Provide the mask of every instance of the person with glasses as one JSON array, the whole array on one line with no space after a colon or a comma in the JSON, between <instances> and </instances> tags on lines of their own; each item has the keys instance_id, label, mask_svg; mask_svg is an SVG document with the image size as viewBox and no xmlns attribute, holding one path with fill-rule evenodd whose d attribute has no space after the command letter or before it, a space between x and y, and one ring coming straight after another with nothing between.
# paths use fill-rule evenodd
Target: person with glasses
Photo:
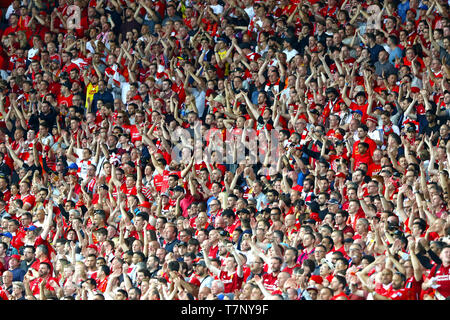
<instances>
[{"instance_id":1,"label":"person with glasses","mask_svg":"<svg viewBox=\"0 0 450 320\"><path fill-rule=\"evenodd\" d=\"M215 199L211 201L209 205L209 218L208 218L211 224L212 223L214 226L215 220L222 212L221 204L219 200Z\"/></svg>"}]
</instances>

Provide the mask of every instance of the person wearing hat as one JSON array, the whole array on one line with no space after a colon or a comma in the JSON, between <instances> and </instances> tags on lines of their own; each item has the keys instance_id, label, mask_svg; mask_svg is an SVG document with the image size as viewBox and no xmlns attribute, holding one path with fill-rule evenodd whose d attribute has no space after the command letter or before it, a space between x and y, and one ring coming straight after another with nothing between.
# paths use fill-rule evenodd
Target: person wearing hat
<instances>
[{"instance_id":1,"label":"person wearing hat","mask_svg":"<svg viewBox=\"0 0 450 320\"><path fill-rule=\"evenodd\" d=\"M415 124L411 122L412 123L408 123L405 125L406 133L405 139L413 146L417 138L417 133L416 126ZM441 129L442 131L442 126Z\"/></svg>"},{"instance_id":2,"label":"person wearing hat","mask_svg":"<svg viewBox=\"0 0 450 320\"><path fill-rule=\"evenodd\" d=\"M317 287L313 285L310 285L305 289L307 293L308 293L310 298L307 300L317 300L318 295L318 291L319 292Z\"/></svg>"},{"instance_id":3,"label":"person wearing hat","mask_svg":"<svg viewBox=\"0 0 450 320\"><path fill-rule=\"evenodd\" d=\"M11 243L13 239L13 234L12 236L11 232L7 232L3 233L0 233L1 238L3 243L5 243L7 247L6 250L6 254L7 256L20 253L18 251Z\"/></svg>"},{"instance_id":4,"label":"person wearing hat","mask_svg":"<svg viewBox=\"0 0 450 320\"><path fill-rule=\"evenodd\" d=\"M328 212L333 214L334 216L337 213L340 208L340 203L337 199L333 198L330 198L327 202L327 206Z\"/></svg>"},{"instance_id":5,"label":"person wearing hat","mask_svg":"<svg viewBox=\"0 0 450 320\"><path fill-rule=\"evenodd\" d=\"M220 95L216 95L211 101L211 109L214 114L217 111L222 110L222 109L225 105L226 104L225 99L223 96L224 95L218 94Z\"/></svg>"},{"instance_id":6,"label":"person wearing hat","mask_svg":"<svg viewBox=\"0 0 450 320\"><path fill-rule=\"evenodd\" d=\"M400 131L399 127L392 122L391 118L391 114L387 111L382 111L381 114L381 118L380 116L381 121L382 129L384 133L384 140L386 143L388 139L387 139L390 134L393 133L400 135Z\"/></svg>"},{"instance_id":7,"label":"person wearing hat","mask_svg":"<svg viewBox=\"0 0 450 320\"><path fill-rule=\"evenodd\" d=\"M8 270L13 274L13 278L12 281L23 281L24 277L26 273L25 270L24 270L20 268L21 256L17 254L15 254L10 257L9 262L8 261L9 266Z\"/></svg>"},{"instance_id":8,"label":"person wearing hat","mask_svg":"<svg viewBox=\"0 0 450 320\"><path fill-rule=\"evenodd\" d=\"M76 163L72 163L67 166L68 174L72 174L74 173L76 174L78 169L78 165Z\"/></svg>"},{"instance_id":9,"label":"person wearing hat","mask_svg":"<svg viewBox=\"0 0 450 320\"><path fill-rule=\"evenodd\" d=\"M198 283L198 290L200 290L205 287L211 288L212 281L214 280L214 277L210 275L204 259L199 259L198 261L194 263L194 272L191 277L190 282L193 283ZM192 279L195 278L196 280Z\"/></svg>"},{"instance_id":10,"label":"person wearing hat","mask_svg":"<svg viewBox=\"0 0 450 320\"><path fill-rule=\"evenodd\" d=\"M145 214L150 215L151 211L152 205L149 201L144 201L138 205L138 208L141 213L147 213Z\"/></svg>"},{"instance_id":11,"label":"person wearing hat","mask_svg":"<svg viewBox=\"0 0 450 320\"><path fill-rule=\"evenodd\" d=\"M383 144L383 131L378 126L378 119L376 116L372 115L368 115L366 118L366 124L368 128L368 135L377 145L378 146L382 146Z\"/></svg>"}]
</instances>

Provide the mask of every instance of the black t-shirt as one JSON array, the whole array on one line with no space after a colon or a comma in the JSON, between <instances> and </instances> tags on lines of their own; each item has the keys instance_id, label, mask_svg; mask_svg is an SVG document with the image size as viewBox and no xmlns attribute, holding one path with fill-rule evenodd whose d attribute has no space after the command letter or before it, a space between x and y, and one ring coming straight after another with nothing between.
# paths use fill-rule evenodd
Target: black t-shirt
<instances>
[{"instance_id":1,"label":"black t-shirt","mask_svg":"<svg viewBox=\"0 0 450 320\"><path fill-rule=\"evenodd\" d=\"M34 132L38 132L39 128L39 123L40 121L44 121L48 124L50 128L56 125L57 113L53 107L52 106L49 113L47 114L42 113L36 114L31 115L31 116L28 123L31 128L32 129L36 131Z\"/></svg>"},{"instance_id":2,"label":"black t-shirt","mask_svg":"<svg viewBox=\"0 0 450 320\"><path fill-rule=\"evenodd\" d=\"M131 21L125 21L120 27L120 33L125 40L126 36L126 33L135 29L139 31L141 30L141 24L140 24L134 19Z\"/></svg>"},{"instance_id":3,"label":"black t-shirt","mask_svg":"<svg viewBox=\"0 0 450 320\"><path fill-rule=\"evenodd\" d=\"M23 168L27 171L31 170L32 172L31 177L33 177L34 173L36 170L39 171L40 174L42 174L42 168L41 166L37 166L34 164L31 166L30 166L24 162L22 166L22 168ZM12 184L16 184L21 180L17 172L15 171L13 171L11 175L11 182ZM31 154L30 156L32 156Z\"/></svg>"},{"instance_id":4,"label":"black t-shirt","mask_svg":"<svg viewBox=\"0 0 450 320\"><path fill-rule=\"evenodd\" d=\"M432 134L438 133L432 141L433 144L436 144L438 140L439 136L439 131L442 124L446 123L446 121L450 118L447 116L436 116L436 123L434 126L430 126L430 125L428 122L426 127L424 127L423 134L429 136L434 135Z\"/></svg>"}]
</instances>

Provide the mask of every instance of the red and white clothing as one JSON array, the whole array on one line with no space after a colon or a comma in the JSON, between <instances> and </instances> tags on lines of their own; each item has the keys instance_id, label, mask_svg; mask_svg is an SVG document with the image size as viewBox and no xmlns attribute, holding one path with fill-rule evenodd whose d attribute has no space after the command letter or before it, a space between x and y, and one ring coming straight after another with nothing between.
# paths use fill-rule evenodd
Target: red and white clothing
<instances>
[{"instance_id":1,"label":"red and white clothing","mask_svg":"<svg viewBox=\"0 0 450 320\"><path fill-rule=\"evenodd\" d=\"M89 159L87 160L80 160L76 163L78 167L77 172L78 176L82 179L84 180L87 176L87 170L90 164L96 165L96 163L92 160L94 159Z\"/></svg>"},{"instance_id":2,"label":"red and white clothing","mask_svg":"<svg viewBox=\"0 0 450 320\"><path fill-rule=\"evenodd\" d=\"M241 289L244 278L243 276L239 277L237 273L238 272L232 272L234 273L230 274L226 271L221 270L219 277L222 282L223 282L225 289L224 288L224 293L232 293L237 290Z\"/></svg>"},{"instance_id":3,"label":"red and white clothing","mask_svg":"<svg viewBox=\"0 0 450 320\"><path fill-rule=\"evenodd\" d=\"M440 294L446 298L450 296L450 265L446 267L442 265L437 265L432 268L428 277L429 279L434 278L435 278L436 284L440 286L435 290L439 292Z\"/></svg>"},{"instance_id":4,"label":"red and white clothing","mask_svg":"<svg viewBox=\"0 0 450 320\"><path fill-rule=\"evenodd\" d=\"M275 291L278 287L278 274L275 275L274 273L267 273L263 275L263 284L266 289L270 292L271 292Z\"/></svg>"}]
</instances>

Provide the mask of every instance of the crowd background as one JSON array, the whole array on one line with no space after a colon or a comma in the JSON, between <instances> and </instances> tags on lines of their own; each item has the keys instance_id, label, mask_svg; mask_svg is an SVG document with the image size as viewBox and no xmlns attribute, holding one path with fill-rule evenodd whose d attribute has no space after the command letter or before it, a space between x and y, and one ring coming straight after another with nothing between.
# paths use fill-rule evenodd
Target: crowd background
<instances>
[{"instance_id":1,"label":"crowd background","mask_svg":"<svg viewBox=\"0 0 450 320\"><path fill-rule=\"evenodd\" d=\"M15 0L2 9L0 68L0 192L1 239L0 248L1 298L5 300L228 300L282 299L287 300L443 300L450 296L449 179L450 36L449 3L442 0L427 1L283 0L134 1L126 0ZM258 157L250 152L255 141L272 142L277 132L276 150L260 148ZM236 161L222 161L226 145ZM185 138L173 134L181 129L192 135ZM194 131L200 130L202 139L195 139ZM251 130L257 139L245 138ZM181 146L180 153L173 152L175 146Z\"/></svg>"}]
</instances>

